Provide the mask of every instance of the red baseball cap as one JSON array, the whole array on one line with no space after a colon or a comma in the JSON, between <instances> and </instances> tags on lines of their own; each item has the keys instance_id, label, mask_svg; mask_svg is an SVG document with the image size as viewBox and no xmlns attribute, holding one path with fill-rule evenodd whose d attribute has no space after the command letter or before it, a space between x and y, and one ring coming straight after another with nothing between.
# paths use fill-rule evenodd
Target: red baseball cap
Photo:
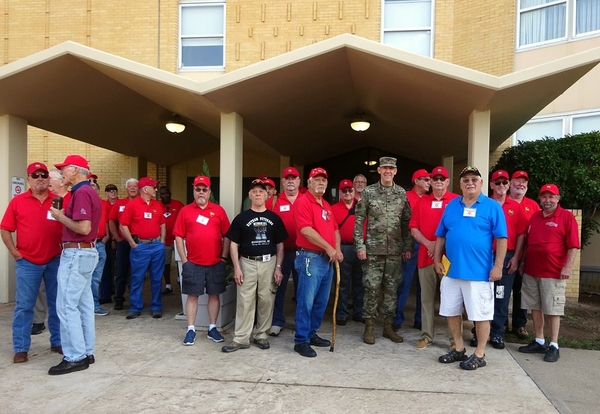
<instances>
[{"instance_id":1,"label":"red baseball cap","mask_svg":"<svg viewBox=\"0 0 600 414\"><path fill-rule=\"evenodd\" d=\"M339 190L343 190L347 188L353 188L353 182L347 179L344 179L340 181L339 186Z\"/></svg>"},{"instance_id":2,"label":"red baseball cap","mask_svg":"<svg viewBox=\"0 0 600 414\"><path fill-rule=\"evenodd\" d=\"M258 176L257 179L263 180L264 181L269 179L269 176L266 174L262 174Z\"/></svg>"},{"instance_id":3,"label":"red baseball cap","mask_svg":"<svg viewBox=\"0 0 600 414\"><path fill-rule=\"evenodd\" d=\"M493 172L491 179L491 181L495 181L499 178L503 177L507 179L507 180L509 179L509 175L507 171L503 170L497 170Z\"/></svg>"},{"instance_id":4,"label":"red baseball cap","mask_svg":"<svg viewBox=\"0 0 600 414\"><path fill-rule=\"evenodd\" d=\"M263 180L262 180L266 186L267 185L268 185L274 188L276 187L276 186L273 180L272 180L268 178Z\"/></svg>"},{"instance_id":5,"label":"red baseball cap","mask_svg":"<svg viewBox=\"0 0 600 414\"><path fill-rule=\"evenodd\" d=\"M98 179L98 176L95 174L90 172L89 174L88 172L87 179Z\"/></svg>"},{"instance_id":6,"label":"red baseball cap","mask_svg":"<svg viewBox=\"0 0 600 414\"><path fill-rule=\"evenodd\" d=\"M27 175L29 175L39 170L43 171L47 173L48 173L48 170L45 164L39 162L36 162L29 164L27 168Z\"/></svg>"},{"instance_id":7,"label":"red baseball cap","mask_svg":"<svg viewBox=\"0 0 600 414\"><path fill-rule=\"evenodd\" d=\"M283 178L285 178L291 175L295 177L299 177L299 173L297 169L295 167L291 167L291 166L284 169L281 176Z\"/></svg>"},{"instance_id":8,"label":"red baseball cap","mask_svg":"<svg viewBox=\"0 0 600 414\"><path fill-rule=\"evenodd\" d=\"M430 175L432 178L438 175L440 175L444 177L445 178L449 178L449 176L448 172L446 168L442 166L438 166L433 169Z\"/></svg>"},{"instance_id":9,"label":"red baseball cap","mask_svg":"<svg viewBox=\"0 0 600 414\"><path fill-rule=\"evenodd\" d=\"M140 189L146 186L151 186L153 187L157 185L160 181L156 180L158 181L153 180L149 177L143 177L139 179L138 184L138 188Z\"/></svg>"},{"instance_id":10,"label":"red baseball cap","mask_svg":"<svg viewBox=\"0 0 600 414\"><path fill-rule=\"evenodd\" d=\"M527 172L522 170L517 170L519 171L515 171L512 176L512 179L520 178L524 178L528 180L529 180L529 178Z\"/></svg>"},{"instance_id":11,"label":"red baseball cap","mask_svg":"<svg viewBox=\"0 0 600 414\"><path fill-rule=\"evenodd\" d=\"M560 195L558 187L554 184L546 184L542 186L539 193L541 195L545 192L549 192L554 195Z\"/></svg>"},{"instance_id":12,"label":"red baseball cap","mask_svg":"<svg viewBox=\"0 0 600 414\"><path fill-rule=\"evenodd\" d=\"M422 169L415 171L412 176L412 180L413 182L417 179L423 177L429 177L429 173L425 169Z\"/></svg>"},{"instance_id":13,"label":"red baseball cap","mask_svg":"<svg viewBox=\"0 0 600 414\"><path fill-rule=\"evenodd\" d=\"M211 183L210 182L210 178L206 176L198 176L194 179L193 186L195 187L201 185L205 185L206 187L210 187Z\"/></svg>"},{"instance_id":14,"label":"red baseball cap","mask_svg":"<svg viewBox=\"0 0 600 414\"><path fill-rule=\"evenodd\" d=\"M327 172L322 168L318 167L313 169L312 169L309 175L309 178L312 178L316 176L321 175L325 176L325 178L328 178Z\"/></svg>"},{"instance_id":15,"label":"red baseball cap","mask_svg":"<svg viewBox=\"0 0 600 414\"><path fill-rule=\"evenodd\" d=\"M86 159L83 157L79 155L68 155L63 162L63 163L58 164L54 164L57 169L62 169L63 167L71 165L89 170L89 165Z\"/></svg>"}]
</instances>

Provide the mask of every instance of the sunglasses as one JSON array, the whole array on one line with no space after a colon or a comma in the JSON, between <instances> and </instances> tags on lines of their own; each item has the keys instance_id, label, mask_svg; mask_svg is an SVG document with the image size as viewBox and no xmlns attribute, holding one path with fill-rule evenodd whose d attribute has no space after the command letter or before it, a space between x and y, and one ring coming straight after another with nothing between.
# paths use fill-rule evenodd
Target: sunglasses
<instances>
[{"instance_id":1,"label":"sunglasses","mask_svg":"<svg viewBox=\"0 0 600 414\"><path fill-rule=\"evenodd\" d=\"M41 177L41 178L46 179L50 176L49 175L48 173L33 173L29 175L31 176L30 177L34 179L37 179Z\"/></svg>"},{"instance_id":2,"label":"sunglasses","mask_svg":"<svg viewBox=\"0 0 600 414\"><path fill-rule=\"evenodd\" d=\"M417 179L420 181L422 181L429 182L431 179L429 177L422 177Z\"/></svg>"},{"instance_id":3,"label":"sunglasses","mask_svg":"<svg viewBox=\"0 0 600 414\"><path fill-rule=\"evenodd\" d=\"M195 187L194 190L196 192L207 193L210 189L207 187Z\"/></svg>"},{"instance_id":4,"label":"sunglasses","mask_svg":"<svg viewBox=\"0 0 600 414\"><path fill-rule=\"evenodd\" d=\"M435 182L436 181L444 181L447 179L443 177L435 177L431 180Z\"/></svg>"},{"instance_id":5,"label":"sunglasses","mask_svg":"<svg viewBox=\"0 0 600 414\"><path fill-rule=\"evenodd\" d=\"M267 184L264 180L260 179L256 179L254 180L253 180L251 184L254 185L261 184L265 185Z\"/></svg>"},{"instance_id":6,"label":"sunglasses","mask_svg":"<svg viewBox=\"0 0 600 414\"><path fill-rule=\"evenodd\" d=\"M469 178L463 178L462 177L461 182L466 184L470 182L472 183L476 183L481 179L478 177L473 177Z\"/></svg>"},{"instance_id":7,"label":"sunglasses","mask_svg":"<svg viewBox=\"0 0 600 414\"><path fill-rule=\"evenodd\" d=\"M497 186L504 185L504 186L508 185L509 182L506 180L502 181L496 181L493 183Z\"/></svg>"},{"instance_id":8,"label":"sunglasses","mask_svg":"<svg viewBox=\"0 0 600 414\"><path fill-rule=\"evenodd\" d=\"M342 190L342 193L347 194L349 194L353 192L353 189L351 189L347 188L347 189Z\"/></svg>"},{"instance_id":9,"label":"sunglasses","mask_svg":"<svg viewBox=\"0 0 600 414\"><path fill-rule=\"evenodd\" d=\"M97 183L97 179L89 179L88 181L91 183Z\"/></svg>"}]
</instances>

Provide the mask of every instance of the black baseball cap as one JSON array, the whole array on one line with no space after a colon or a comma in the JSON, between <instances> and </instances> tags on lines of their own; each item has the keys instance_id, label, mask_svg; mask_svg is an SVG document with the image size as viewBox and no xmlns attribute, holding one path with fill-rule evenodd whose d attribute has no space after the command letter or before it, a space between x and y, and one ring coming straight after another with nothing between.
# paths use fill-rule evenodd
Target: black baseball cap
<instances>
[{"instance_id":1,"label":"black baseball cap","mask_svg":"<svg viewBox=\"0 0 600 414\"><path fill-rule=\"evenodd\" d=\"M116 185L112 184L107 184L105 188L105 192L114 191L118 191L118 189Z\"/></svg>"}]
</instances>

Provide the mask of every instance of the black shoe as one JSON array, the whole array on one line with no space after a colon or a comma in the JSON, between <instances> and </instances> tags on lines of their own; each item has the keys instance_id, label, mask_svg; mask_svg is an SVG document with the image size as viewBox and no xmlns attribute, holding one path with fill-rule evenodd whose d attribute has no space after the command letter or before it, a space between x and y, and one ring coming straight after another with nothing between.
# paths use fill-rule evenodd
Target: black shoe
<instances>
[{"instance_id":1,"label":"black shoe","mask_svg":"<svg viewBox=\"0 0 600 414\"><path fill-rule=\"evenodd\" d=\"M104 304L113 303L112 299L108 298L110 299L101 299L99 300L99 304Z\"/></svg>"},{"instance_id":2,"label":"black shoe","mask_svg":"<svg viewBox=\"0 0 600 414\"><path fill-rule=\"evenodd\" d=\"M559 349L557 348L553 345L551 345L546 352L544 357L544 361L549 362L556 362L560 357Z\"/></svg>"},{"instance_id":3,"label":"black shoe","mask_svg":"<svg viewBox=\"0 0 600 414\"><path fill-rule=\"evenodd\" d=\"M392 328L394 331L395 332L399 331L401 328L401 324L392 323Z\"/></svg>"},{"instance_id":4,"label":"black shoe","mask_svg":"<svg viewBox=\"0 0 600 414\"><path fill-rule=\"evenodd\" d=\"M152 311L152 318L153 318L157 319L162 318L162 311Z\"/></svg>"},{"instance_id":5,"label":"black shoe","mask_svg":"<svg viewBox=\"0 0 600 414\"><path fill-rule=\"evenodd\" d=\"M353 319L353 321L357 322L362 323L364 324L365 322L365 318L361 316L354 316Z\"/></svg>"},{"instance_id":6,"label":"black shoe","mask_svg":"<svg viewBox=\"0 0 600 414\"><path fill-rule=\"evenodd\" d=\"M493 348L498 349L504 349L505 347L505 345L503 339L499 337L494 337L489 340L489 341Z\"/></svg>"},{"instance_id":7,"label":"black shoe","mask_svg":"<svg viewBox=\"0 0 600 414\"><path fill-rule=\"evenodd\" d=\"M336 324L340 326L345 326L347 324L347 320L345 318L341 318L336 320Z\"/></svg>"},{"instance_id":8,"label":"black shoe","mask_svg":"<svg viewBox=\"0 0 600 414\"><path fill-rule=\"evenodd\" d=\"M134 312L130 311L126 316L126 319L134 319L140 316L142 314L139 312Z\"/></svg>"},{"instance_id":9,"label":"black shoe","mask_svg":"<svg viewBox=\"0 0 600 414\"><path fill-rule=\"evenodd\" d=\"M457 351L456 349L452 349L448 353L443 355L438 358L438 361L442 363L452 363L456 362L465 361L469 358L466 354L466 348L461 351Z\"/></svg>"},{"instance_id":10,"label":"black shoe","mask_svg":"<svg viewBox=\"0 0 600 414\"><path fill-rule=\"evenodd\" d=\"M95 363L95 356L93 355L89 355L87 356L88 364L90 365Z\"/></svg>"},{"instance_id":11,"label":"black shoe","mask_svg":"<svg viewBox=\"0 0 600 414\"><path fill-rule=\"evenodd\" d=\"M320 347L327 347L331 346L331 342L328 340L321 338L316 334L311 338L310 343L310 345Z\"/></svg>"},{"instance_id":12,"label":"black shoe","mask_svg":"<svg viewBox=\"0 0 600 414\"><path fill-rule=\"evenodd\" d=\"M89 366L88 358L87 357L79 361L73 362L69 362L63 359L60 364L50 368L48 372L49 375L60 375L83 370L87 369Z\"/></svg>"},{"instance_id":13,"label":"black shoe","mask_svg":"<svg viewBox=\"0 0 600 414\"><path fill-rule=\"evenodd\" d=\"M418 330L422 330L422 322L415 321L413 327Z\"/></svg>"},{"instance_id":14,"label":"black shoe","mask_svg":"<svg viewBox=\"0 0 600 414\"><path fill-rule=\"evenodd\" d=\"M115 310L123 310L124 308L123 302L115 302L115 304L113 308Z\"/></svg>"},{"instance_id":15,"label":"black shoe","mask_svg":"<svg viewBox=\"0 0 600 414\"><path fill-rule=\"evenodd\" d=\"M33 323L32 326L31 331L31 335L34 335L41 334L46 328L44 323Z\"/></svg>"},{"instance_id":16,"label":"black shoe","mask_svg":"<svg viewBox=\"0 0 600 414\"><path fill-rule=\"evenodd\" d=\"M482 357L477 357L475 353L474 353L467 359L459 363L460 368L464 369L465 370L476 370L477 368L484 367L486 366L485 355Z\"/></svg>"},{"instance_id":17,"label":"black shoe","mask_svg":"<svg viewBox=\"0 0 600 414\"><path fill-rule=\"evenodd\" d=\"M476 335L474 334L470 342L470 346L473 347L477 347L478 345L478 340Z\"/></svg>"},{"instance_id":18,"label":"black shoe","mask_svg":"<svg viewBox=\"0 0 600 414\"><path fill-rule=\"evenodd\" d=\"M539 353L544 354L548 351L548 347L545 345L541 345L536 341L534 339L534 341L527 345L526 346L522 346L518 348L518 351L524 353Z\"/></svg>"},{"instance_id":19,"label":"black shoe","mask_svg":"<svg viewBox=\"0 0 600 414\"><path fill-rule=\"evenodd\" d=\"M316 357L317 353L313 350L309 344L310 343L302 342L304 343L296 344L294 347L294 351L305 357Z\"/></svg>"},{"instance_id":20,"label":"black shoe","mask_svg":"<svg viewBox=\"0 0 600 414\"><path fill-rule=\"evenodd\" d=\"M173 290L170 288L166 288L162 291L162 295L168 295L173 293Z\"/></svg>"}]
</instances>

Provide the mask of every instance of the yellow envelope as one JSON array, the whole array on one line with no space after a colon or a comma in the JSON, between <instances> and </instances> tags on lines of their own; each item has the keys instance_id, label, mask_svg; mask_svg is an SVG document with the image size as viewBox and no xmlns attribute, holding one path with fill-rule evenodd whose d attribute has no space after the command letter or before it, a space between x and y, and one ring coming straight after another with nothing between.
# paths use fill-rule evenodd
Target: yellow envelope
<instances>
[{"instance_id":1,"label":"yellow envelope","mask_svg":"<svg viewBox=\"0 0 600 414\"><path fill-rule=\"evenodd\" d=\"M446 255L444 254L442 257L442 258L441 262L444 268L444 272L443 275L445 276L448 274L450 267L451 264Z\"/></svg>"}]
</instances>

